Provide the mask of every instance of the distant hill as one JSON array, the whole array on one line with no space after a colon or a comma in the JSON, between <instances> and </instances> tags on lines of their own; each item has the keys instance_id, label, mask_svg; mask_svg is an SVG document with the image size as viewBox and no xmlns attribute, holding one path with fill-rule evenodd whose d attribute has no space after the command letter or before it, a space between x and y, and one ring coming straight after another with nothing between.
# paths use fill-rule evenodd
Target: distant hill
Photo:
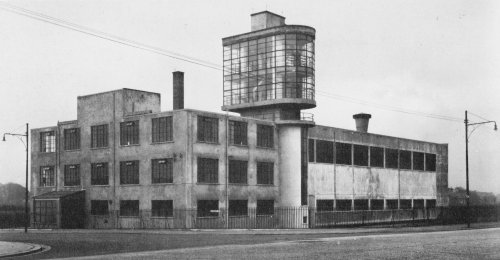
<instances>
[{"instance_id":1,"label":"distant hill","mask_svg":"<svg viewBox=\"0 0 500 260\"><path fill-rule=\"evenodd\" d=\"M24 205L25 192L25 188L19 184L13 183L1 184L0 182L0 206L9 205L17 206L21 206Z\"/></svg>"}]
</instances>

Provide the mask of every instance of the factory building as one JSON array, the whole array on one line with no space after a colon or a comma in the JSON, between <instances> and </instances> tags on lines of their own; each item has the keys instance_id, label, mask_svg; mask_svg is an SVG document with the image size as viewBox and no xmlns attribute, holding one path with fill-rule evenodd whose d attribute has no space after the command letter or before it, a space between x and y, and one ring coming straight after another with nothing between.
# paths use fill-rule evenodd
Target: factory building
<instances>
[{"instance_id":1,"label":"factory building","mask_svg":"<svg viewBox=\"0 0 500 260\"><path fill-rule=\"evenodd\" d=\"M286 25L283 17L267 11L251 15L251 32L224 38L223 114L184 108L184 73L173 72L173 110L160 112L160 94L130 89L123 89L77 97L77 120L58 122L56 126L33 129L31 133L31 184L33 188L33 225L37 227L144 228L306 228L319 221L318 213L342 211L364 211L430 208L447 205L447 145L372 134L367 131L370 114L354 114L357 130L350 130L315 125L313 115L301 111L316 107L314 53L315 29L307 26Z\"/></svg>"}]
</instances>

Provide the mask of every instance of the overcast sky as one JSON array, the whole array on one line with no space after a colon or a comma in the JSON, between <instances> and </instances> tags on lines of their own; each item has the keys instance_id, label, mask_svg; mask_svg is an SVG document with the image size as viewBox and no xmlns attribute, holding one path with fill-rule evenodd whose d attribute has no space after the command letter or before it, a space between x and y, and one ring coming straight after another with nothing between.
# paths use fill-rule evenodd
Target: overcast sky
<instances>
[{"instance_id":1,"label":"overcast sky","mask_svg":"<svg viewBox=\"0 0 500 260\"><path fill-rule=\"evenodd\" d=\"M463 117L466 109L489 120L500 120L500 1L421 0L417 1L358 0L322 1L159 1L91 1L45 0L41 1L5 1L10 4L114 35L217 64L222 64L222 45L221 38L250 31L250 13L268 10L286 17L286 23L313 26L316 30L316 72L317 108L311 110L317 124L354 129L353 113L364 112L372 114L368 132L449 144L449 187L465 186L465 143ZM108 41L0 9L0 133L15 131L23 134L26 121L33 128L56 125L58 121L76 120L76 96L123 88L130 88L162 93L162 110L171 110L172 70L185 71L185 107L219 112L222 104L222 71L188 63L154 53ZM485 125L475 130L470 139L470 189L500 193L500 133L493 131L493 125ZM13 137L7 137L7 142L0 142L0 183L14 182L24 184L24 145ZM417 111L448 116L457 120L444 120L398 112L392 110ZM391 110L381 109L381 105L395 107ZM473 121L483 120L471 115Z\"/></svg>"}]
</instances>

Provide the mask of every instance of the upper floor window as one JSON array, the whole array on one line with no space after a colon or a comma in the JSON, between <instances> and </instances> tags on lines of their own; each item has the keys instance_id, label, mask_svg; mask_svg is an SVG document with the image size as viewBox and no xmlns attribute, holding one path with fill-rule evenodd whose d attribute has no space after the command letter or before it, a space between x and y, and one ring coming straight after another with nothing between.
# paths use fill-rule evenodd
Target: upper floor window
<instances>
[{"instance_id":1,"label":"upper floor window","mask_svg":"<svg viewBox=\"0 0 500 260\"><path fill-rule=\"evenodd\" d=\"M229 183L246 184L247 182L247 173L248 165L247 161L231 160L229 162L229 174L228 178Z\"/></svg>"},{"instance_id":2,"label":"upper floor window","mask_svg":"<svg viewBox=\"0 0 500 260\"><path fill-rule=\"evenodd\" d=\"M247 124L246 122L236 121L229 121L229 132L230 136L229 137L231 146L232 145L248 145L247 136Z\"/></svg>"},{"instance_id":3,"label":"upper floor window","mask_svg":"<svg viewBox=\"0 0 500 260\"><path fill-rule=\"evenodd\" d=\"M315 140L313 139L309 139L308 142L308 154L309 162L315 162Z\"/></svg>"},{"instance_id":4,"label":"upper floor window","mask_svg":"<svg viewBox=\"0 0 500 260\"><path fill-rule=\"evenodd\" d=\"M152 142L154 143L171 141L173 140L173 136L172 116L171 116L166 117L152 118Z\"/></svg>"},{"instance_id":5,"label":"upper floor window","mask_svg":"<svg viewBox=\"0 0 500 260\"><path fill-rule=\"evenodd\" d=\"M124 162L120 162L120 184L139 184L139 161L126 161Z\"/></svg>"},{"instance_id":6,"label":"upper floor window","mask_svg":"<svg viewBox=\"0 0 500 260\"><path fill-rule=\"evenodd\" d=\"M91 148L99 148L108 147L108 124L103 124L105 125L101 125L91 126Z\"/></svg>"},{"instance_id":7,"label":"upper floor window","mask_svg":"<svg viewBox=\"0 0 500 260\"><path fill-rule=\"evenodd\" d=\"M316 162L321 163L333 163L334 155L333 142L329 141L321 140L317 140L316 143L316 150L317 148L316 155Z\"/></svg>"},{"instance_id":8,"label":"upper floor window","mask_svg":"<svg viewBox=\"0 0 500 260\"><path fill-rule=\"evenodd\" d=\"M202 158L198 158L197 163L197 182L200 183L218 183L218 159Z\"/></svg>"},{"instance_id":9,"label":"upper floor window","mask_svg":"<svg viewBox=\"0 0 500 260\"><path fill-rule=\"evenodd\" d=\"M46 132L41 132L40 135L40 152L55 152L55 132L53 131L48 131Z\"/></svg>"},{"instance_id":10,"label":"upper floor window","mask_svg":"<svg viewBox=\"0 0 500 260\"><path fill-rule=\"evenodd\" d=\"M67 186L76 186L80 185L80 166L78 165L65 165L64 168L64 185Z\"/></svg>"},{"instance_id":11,"label":"upper floor window","mask_svg":"<svg viewBox=\"0 0 500 260\"><path fill-rule=\"evenodd\" d=\"M380 147L370 147L370 166L373 167L384 167L384 148Z\"/></svg>"},{"instance_id":12,"label":"upper floor window","mask_svg":"<svg viewBox=\"0 0 500 260\"><path fill-rule=\"evenodd\" d=\"M352 163L352 154L351 149L352 151L352 145L348 143L335 143L336 153L335 152L336 158L336 163L338 164L342 164L351 165Z\"/></svg>"},{"instance_id":13,"label":"upper floor window","mask_svg":"<svg viewBox=\"0 0 500 260\"><path fill-rule=\"evenodd\" d=\"M166 159L153 159L152 162L152 183L173 183L173 160L172 158L168 158Z\"/></svg>"},{"instance_id":14,"label":"upper floor window","mask_svg":"<svg viewBox=\"0 0 500 260\"><path fill-rule=\"evenodd\" d=\"M108 168L108 163L92 163L91 166L91 185L108 185L109 183Z\"/></svg>"},{"instance_id":15,"label":"upper floor window","mask_svg":"<svg viewBox=\"0 0 500 260\"><path fill-rule=\"evenodd\" d=\"M436 171L436 154L425 153L425 170L428 171Z\"/></svg>"},{"instance_id":16,"label":"upper floor window","mask_svg":"<svg viewBox=\"0 0 500 260\"><path fill-rule=\"evenodd\" d=\"M419 170L423 171L424 169L424 153L420 152L413 152L413 170Z\"/></svg>"},{"instance_id":17,"label":"upper floor window","mask_svg":"<svg viewBox=\"0 0 500 260\"><path fill-rule=\"evenodd\" d=\"M399 165L401 170L402 169L411 170L411 151L406 151L400 150Z\"/></svg>"},{"instance_id":18,"label":"upper floor window","mask_svg":"<svg viewBox=\"0 0 500 260\"><path fill-rule=\"evenodd\" d=\"M267 125L257 125L257 146L260 147L273 148L274 146L274 130L273 126Z\"/></svg>"},{"instance_id":19,"label":"upper floor window","mask_svg":"<svg viewBox=\"0 0 500 260\"><path fill-rule=\"evenodd\" d=\"M80 149L80 129L78 128L73 128L71 129L64 129L64 150L75 150Z\"/></svg>"},{"instance_id":20,"label":"upper floor window","mask_svg":"<svg viewBox=\"0 0 500 260\"><path fill-rule=\"evenodd\" d=\"M40 173L39 182L39 186L43 187L54 186L55 184L55 178L54 167L52 166L43 166L45 167L40 167Z\"/></svg>"},{"instance_id":21,"label":"upper floor window","mask_svg":"<svg viewBox=\"0 0 500 260\"><path fill-rule=\"evenodd\" d=\"M272 185L274 184L274 163L272 162L257 162L257 184Z\"/></svg>"},{"instance_id":22,"label":"upper floor window","mask_svg":"<svg viewBox=\"0 0 500 260\"><path fill-rule=\"evenodd\" d=\"M208 117L198 116L197 124L198 126L197 134L197 138L199 142L216 143L218 142L218 118L214 118Z\"/></svg>"},{"instance_id":23,"label":"upper floor window","mask_svg":"<svg viewBox=\"0 0 500 260\"><path fill-rule=\"evenodd\" d=\"M120 145L126 145L139 144L139 121L137 120L135 121L129 121L120 123Z\"/></svg>"},{"instance_id":24,"label":"upper floor window","mask_svg":"<svg viewBox=\"0 0 500 260\"><path fill-rule=\"evenodd\" d=\"M368 166L368 146L358 145L353 145L354 151L354 159L353 164L359 166Z\"/></svg>"},{"instance_id":25,"label":"upper floor window","mask_svg":"<svg viewBox=\"0 0 500 260\"><path fill-rule=\"evenodd\" d=\"M385 167L388 168L397 169L398 167L398 150L396 149L385 148Z\"/></svg>"}]
</instances>

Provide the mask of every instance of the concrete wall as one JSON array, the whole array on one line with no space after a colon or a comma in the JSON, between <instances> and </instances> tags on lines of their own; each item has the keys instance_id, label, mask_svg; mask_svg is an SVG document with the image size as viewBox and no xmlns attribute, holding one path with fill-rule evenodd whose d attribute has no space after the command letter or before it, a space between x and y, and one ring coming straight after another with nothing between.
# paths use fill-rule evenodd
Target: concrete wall
<instances>
[{"instance_id":1,"label":"concrete wall","mask_svg":"<svg viewBox=\"0 0 500 260\"><path fill-rule=\"evenodd\" d=\"M309 138L312 139L333 141L379 147L397 149L436 154L436 171L402 170L376 167L332 164L309 162L309 180L308 184L309 194L315 199L436 199L438 206L447 205L446 191L447 187L447 145L392 137L322 126L317 126L309 129Z\"/></svg>"},{"instance_id":2,"label":"concrete wall","mask_svg":"<svg viewBox=\"0 0 500 260\"><path fill-rule=\"evenodd\" d=\"M281 206L290 207L297 207L301 206L301 130L300 126L286 125L282 125L279 130L280 162L280 178L281 184L280 188Z\"/></svg>"}]
</instances>

